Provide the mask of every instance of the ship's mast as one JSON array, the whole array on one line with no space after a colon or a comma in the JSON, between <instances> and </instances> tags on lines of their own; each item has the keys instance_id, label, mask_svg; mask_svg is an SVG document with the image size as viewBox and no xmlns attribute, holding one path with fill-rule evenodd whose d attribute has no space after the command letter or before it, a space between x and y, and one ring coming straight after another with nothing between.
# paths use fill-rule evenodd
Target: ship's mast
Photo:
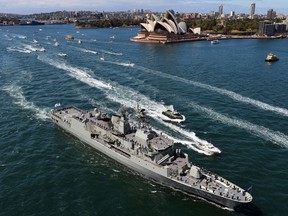
<instances>
[{"instance_id":1,"label":"ship's mast","mask_svg":"<svg viewBox=\"0 0 288 216\"><path fill-rule=\"evenodd\" d=\"M139 129L143 128L147 128L146 110L145 109L141 109L138 103L137 102L136 115L138 123L138 127Z\"/></svg>"}]
</instances>

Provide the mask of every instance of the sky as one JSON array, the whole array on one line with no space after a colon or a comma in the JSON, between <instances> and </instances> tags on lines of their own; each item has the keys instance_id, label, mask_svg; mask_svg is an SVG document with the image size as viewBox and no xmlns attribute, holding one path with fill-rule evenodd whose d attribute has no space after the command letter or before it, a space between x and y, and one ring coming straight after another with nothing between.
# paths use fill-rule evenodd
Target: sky
<instances>
[{"instance_id":1,"label":"sky","mask_svg":"<svg viewBox=\"0 0 288 216\"><path fill-rule=\"evenodd\" d=\"M169 9L172 9L176 12L199 13L208 13L211 11L218 11L218 6L222 3L224 13L227 14L234 10L236 14L241 13L250 13L250 6L253 1L256 5L256 14L266 14L268 9L276 10L277 14L282 13L288 16L288 4L287 0L218 0L220 1L214 0L0 0L0 13L8 13L27 14L60 11L66 10L67 11L79 11L83 10L92 11L103 11L107 12L124 11L139 9L150 10L154 12L164 12Z\"/></svg>"}]
</instances>

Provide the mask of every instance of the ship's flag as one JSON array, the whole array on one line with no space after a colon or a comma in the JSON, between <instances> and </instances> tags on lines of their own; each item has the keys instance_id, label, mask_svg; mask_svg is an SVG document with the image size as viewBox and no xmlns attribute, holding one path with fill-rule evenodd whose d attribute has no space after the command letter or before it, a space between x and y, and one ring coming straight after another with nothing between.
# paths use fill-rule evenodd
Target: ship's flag
<instances>
[{"instance_id":1,"label":"ship's flag","mask_svg":"<svg viewBox=\"0 0 288 216\"><path fill-rule=\"evenodd\" d=\"M59 103L57 103L53 106L56 108L61 106L61 104Z\"/></svg>"}]
</instances>

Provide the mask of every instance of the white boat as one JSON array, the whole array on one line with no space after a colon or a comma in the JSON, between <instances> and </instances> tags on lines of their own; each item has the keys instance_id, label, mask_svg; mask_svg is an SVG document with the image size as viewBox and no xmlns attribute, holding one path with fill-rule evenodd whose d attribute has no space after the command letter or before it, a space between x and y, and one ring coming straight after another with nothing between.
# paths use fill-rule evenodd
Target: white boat
<instances>
[{"instance_id":1,"label":"white boat","mask_svg":"<svg viewBox=\"0 0 288 216\"><path fill-rule=\"evenodd\" d=\"M68 55L64 53L58 53L57 55L61 57L66 57Z\"/></svg>"},{"instance_id":2,"label":"white boat","mask_svg":"<svg viewBox=\"0 0 288 216\"><path fill-rule=\"evenodd\" d=\"M170 105L167 110L163 111L162 110L161 116L160 116L162 120L167 121L175 122L179 123L185 121L185 116L174 110L174 109L173 105Z\"/></svg>"},{"instance_id":3,"label":"white boat","mask_svg":"<svg viewBox=\"0 0 288 216\"><path fill-rule=\"evenodd\" d=\"M212 39L211 44L218 44L219 42L219 40L213 40Z\"/></svg>"},{"instance_id":4,"label":"white boat","mask_svg":"<svg viewBox=\"0 0 288 216\"><path fill-rule=\"evenodd\" d=\"M269 53L265 59L266 62L272 62L280 60L278 59L280 58L276 57L278 56L272 53Z\"/></svg>"},{"instance_id":5,"label":"white boat","mask_svg":"<svg viewBox=\"0 0 288 216\"><path fill-rule=\"evenodd\" d=\"M33 39L32 42L34 44L39 45L39 42L35 39Z\"/></svg>"},{"instance_id":6,"label":"white boat","mask_svg":"<svg viewBox=\"0 0 288 216\"><path fill-rule=\"evenodd\" d=\"M196 147L197 148L205 152L210 155L220 154L221 152L221 150L220 149L216 147L212 144L204 140L201 140L197 141L195 145Z\"/></svg>"},{"instance_id":7,"label":"white boat","mask_svg":"<svg viewBox=\"0 0 288 216\"><path fill-rule=\"evenodd\" d=\"M54 44L54 46L59 46L59 42L58 44L57 40Z\"/></svg>"},{"instance_id":8,"label":"white boat","mask_svg":"<svg viewBox=\"0 0 288 216\"><path fill-rule=\"evenodd\" d=\"M135 64L133 63L123 63L123 66L130 67L134 67Z\"/></svg>"},{"instance_id":9,"label":"white boat","mask_svg":"<svg viewBox=\"0 0 288 216\"><path fill-rule=\"evenodd\" d=\"M79 39L78 42L80 44L83 42Z\"/></svg>"},{"instance_id":10,"label":"white boat","mask_svg":"<svg viewBox=\"0 0 288 216\"><path fill-rule=\"evenodd\" d=\"M100 59L101 61L105 61L104 57L100 57Z\"/></svg>"}]
</instances>

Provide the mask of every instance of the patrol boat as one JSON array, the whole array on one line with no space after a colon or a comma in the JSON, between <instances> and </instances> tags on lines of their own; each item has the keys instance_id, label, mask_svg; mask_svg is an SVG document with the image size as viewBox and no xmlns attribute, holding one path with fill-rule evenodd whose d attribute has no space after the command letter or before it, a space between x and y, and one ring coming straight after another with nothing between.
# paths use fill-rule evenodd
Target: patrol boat
<instances>
[{"instance_id":1,"label":"patrol boat","mask_svg":"<svg viewBox=\"0 0 288 216\"><path fill-rule=\"evenodd\" d=\"M89 145L113 159L155 181L209 201L224 207L232 209L236 206L249 203L253 200L250 193L222 177L197 166L189 161L188 155L179 149L174 148L172 140L161 133L157 133L149 127L145 117L145 110L137 109L136 115L138 118L137 124L133 123L127 113L122 110L119 114L113 115L110 118L107 114L96 109L89 111L84 111L74 107L55 109L51 112L52 121L63 129Z\"/></svg>"}]
</instances>

